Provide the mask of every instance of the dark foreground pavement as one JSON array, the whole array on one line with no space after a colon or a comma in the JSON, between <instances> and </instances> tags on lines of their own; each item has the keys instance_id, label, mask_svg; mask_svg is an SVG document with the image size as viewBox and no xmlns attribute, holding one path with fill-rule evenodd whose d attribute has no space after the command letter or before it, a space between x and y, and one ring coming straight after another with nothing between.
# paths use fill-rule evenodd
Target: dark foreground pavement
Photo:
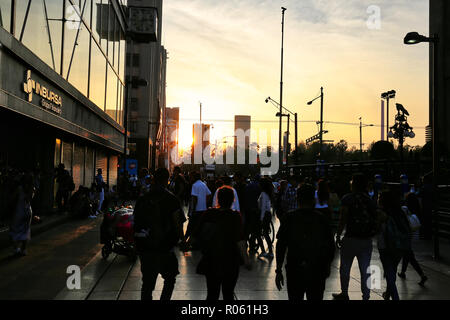
<instances>
[{"instance_id":1,"label":"dark foreground pavement","mask_svg":"<svg viewBox=\"0 0 450 320\"><path fill-rule=\"evenodd\" d=\"M83 268L101 248L99 241L99 228L101 217L94 220L68 220L63 224L56 226L51 229L34 236L32 231L32 238L27 249L29 255L19 258L11 258L11 248L6 248L0 251L0 300L31 299L52 299L65 287L68 274L66 273L68 265L77 265Z\"/></svg>"},{"instance_id":2,"label":"dark foreground pavement","mask_svg":"<svg viewBox=\"0 0 450 320\"><path fill-rule=\"evenodd\" d=\"M0 300L19 299L95 300L136 300L140 298L141 277L139 260L133 261L124 256L110 255L107 260L102 259L99 241L99 230L101 218L94 220L71 221L32 238L29 248L29 255L18 259L9 259L10 249L0 252ZM407 270L407 280L397 279L397 285L402 300L450 300L450 265L431 259L431 243L421 241L415 244L417 258L430 279L423 288L418 285L419 277L411 267ZM253 256L253 271L248 271L242 268L236 289L236 295L239 300L287 300L286 287L281 291L277 290L275 284L275 260L259 259ZM201 254L195 251L186 255L177 250L180 271L173 296L173 300L204 300L206 296L206 282L204 277L194 273ZM339 270L339 256L335 257L330 278L328 279L324 298L328 300L332 299L332 293L340 291ZM350 299L361 300L358 264L355 260L352 270L349 291ZM66 283L69 276L66 268L71 265L79 266L81 270L81 288L73 290L67 288ZM381 294L387 288L384 279L380 288L372 291L371 300L382 300ZM154 299L159 299L162 287L162 280L159 276L154 294ZM381 268L378 253L374 248L372 264ZM450 248L448 244L441 246L444 253Z\"/></svg>"}]
</instances>

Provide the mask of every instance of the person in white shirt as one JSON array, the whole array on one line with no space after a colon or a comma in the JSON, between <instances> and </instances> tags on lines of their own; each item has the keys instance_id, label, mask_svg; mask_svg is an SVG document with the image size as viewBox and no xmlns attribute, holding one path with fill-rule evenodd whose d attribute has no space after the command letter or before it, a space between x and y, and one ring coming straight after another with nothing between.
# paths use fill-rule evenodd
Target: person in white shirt
<instances>
[{"instance_id":1,"label":"person in white shirt","mask_svg":"<svg viewBox=\"0 0 450 320\"><path fill-rule=\"evenodd\" d=\"M228 186L233 190L234 194L234 199L231 209L235 211L240 211L240 208L238 196L236 191L231 185L231 180L229 177L225 177L221 179L224 183L224 185ZM214 195L212 204L214 208L218 208L219 206L217 195L219 189L217 189Z\"/></svg>"},{"instance_id":2,"label":"person in white shirt","mask_svg":"<svg viewBox=\"0 0 450 320\"><path fill-rule=\"evenodd\" d=\"M208 198L211 194L211 192L204 182L201 179L200 173L196 172L192 176L194 182L192 185L191 192L192 208L189 213L189 222L187 228L185 237L187 238L190 237L197 227L199 220L201 214L207 210L207 202ZM195 239L189 239L189 243L194 247L196 246Z\"/></svg>"},{"instance_id":3,"label":"person in white shirt","mask_svg":"<svg viewBox=\"0 0 450 320\"><path fill-rule=\"evenodd\" d=\"M211 193L209 189L205 183L200 179L200 174L196 173L195 178L196 182L192 185L191 195L193 200L193 212L196 213L203 212L207 210L207 197L211 195Z\"/></svg>"},{"instance_id":4,"label":"person in white shirt","mask_svg":"<svg viewBox=\"0 0 450 320\"><path fill-rule=\"evenodd\" d=\"M259 233L257 237L258 244L261 250L261 253L258 258L265 257L269 259L273 259L273 248L271 240L269 235L270 225L272 218L271 207L272 209L271 200L273 190L273 186L271 182L266 179L262 179L260 184L262 191L260 196L258 200L258 206L260 213L260 224ZM267 245L269 253L266 253L262 236L265 238Z\"/></svg>"}]
</instances>

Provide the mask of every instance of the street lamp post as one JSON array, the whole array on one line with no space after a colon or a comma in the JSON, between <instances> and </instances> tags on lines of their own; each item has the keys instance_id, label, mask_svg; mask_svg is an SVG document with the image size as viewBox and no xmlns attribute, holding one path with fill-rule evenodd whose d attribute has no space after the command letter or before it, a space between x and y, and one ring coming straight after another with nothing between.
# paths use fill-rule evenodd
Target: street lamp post
<instances>
[{"instance_id":1,"label":"street lamp post","mask_svg":"<svg viewBox=\"0 0 450 320\"><path fill-rule=\"evenodd\" d=\"M280 90L280 115L283 111L283 77L284 47L284 22L285 12L287 9L283 7L281 7L282 11L282 32L281 53L281 69ZM282 164L281 144L282 138L282 117L280 117L279 124L279 159L280 167Z\"/></svg>"},{"instance_id":2,"label":"street lamp post","mask_svg":"<svg viewBox=\"0 0 450 320\"><path fill-rule=\"evenodd\" d=\"M295 137L295 150L296 156L297 158L298 150L298 114L291 111L285 107L282 107L283 110L287 112L289 113L287 114L295 116L294 117ZM274 106L278 107L281 105L276 101L271 98L271 97L268 97L265 101L266 103L271 102L275 105ZM289 125L290 121L292 121L289 116L288 119L288 132L290 132L289 129ZM276 115L278 117L280 113L279 111ZM287 116L285 113L283 116Z\"/></svg>"},{"instance_id":3,"label":"street lamp post","mask_svg":"<svg viewBox=\"0 0 450 320\"><path fill-rule=\"evenodd\" d=\"M390 99L394 99L396 96L396 91L394 90L390 90L392 91L388 91L381 94L381 98L385 100L386 100L386 118L387 124L386 122L387 127L386 132L388 135L389 131L389 103ZM387 142L388 141L388 137L386 137Z\"/></svg>"},{"instance_id":4,"label":"street lamp post","mask_svg":"<svg viewBox=\"0 0 450 320\"><path fill-rule=\"evenodd\" d=\"M321 93L319 96L312 100L307 103L308 105L312 105L312 103L316 100L320 98L321 99L320 118L320 128L319 137L320 141L319 160L322 154L323 136L323 110L324 98L323 87L321 87Z\"/></svg>"},{"instance_id":5,"label":"street lamp post","mask_svg":"<svg viewBox=\"0 0 450 320\"><path fill-rule=\"evenodd\" d=\"M439 84L438 73L438 55L439 37L437 33L430 37L423 36L416 32L409 32L404 39L404 44L409 45L415 45L424 42L431 44L433 52L433 72L432 95L433 105L430 111L431 115L432 138L433 160L433 183L434 193L433 209L436 213L438 209L438 205L439 175L440 158L439 151L439 140L438 113L439 109L438 96L438 88ZM434 254L435 258L439 258L440 254L439 249L439 239L436 233L434 239Z\"/></svg>"},{"instance_id":6,"label":"street lamp post","mask_svg":"<svg viewBox=\"0 0 450 320\"><path fill-rule=\"evenodd\" d=\"M287 117L287 130L286 132L287 136L287 140L286 144L283 149L283 155L285 151L286 153L286 166L288 166L289 148L288 149L289 144L290 128L289 123L290 125L290 114L280 114L279 111L276 115L276 117L280 117L280 119L283 117Z\"/></svg>"}]
</instances>

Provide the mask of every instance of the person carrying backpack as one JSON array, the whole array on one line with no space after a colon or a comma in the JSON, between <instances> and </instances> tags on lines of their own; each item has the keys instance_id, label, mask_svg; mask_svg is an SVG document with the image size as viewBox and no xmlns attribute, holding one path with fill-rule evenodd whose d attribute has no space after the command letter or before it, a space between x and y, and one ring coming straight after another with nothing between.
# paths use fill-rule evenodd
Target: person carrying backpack
<instances>
[{"instance_id":1,"label":"person carrying backpack","mask_svg":"<svg viewBox=\"0 0 450 320\"><path fill-rule=\"evenodd\" d=\"M336 237L336 245L340 250L340 271L341 293L337 294L333 294L334 300L349 300L348 289L350 277L350 273L354 258L357 258L361 276L361 288L363 300L369 300L370 296L370 290L367 284L369 277L368 269L370 265L372 250L372 239L378 232L379 227L378 216L375 204L370 198L367 191L368 179L362 174L354 174L352 180L352 193L348 194L343 197L340 211L340 219ZM343 239L340 238L344 228L346 230Z\"/></svg>"},{"instance_id":2,"label":"person carrying backpack","mask_svg":"<svg viewBox=\"0 0 450 320\"><path fill-rule=\"evenodd\" d=\"M383 267L387 285L387 291L383 293L384 300L399 300L399 296L396 284L396 275L398 266L403 256L411 250L410 232L410 228L408 220L401 208L400 199L401 196L390 190L382 192L379 198L379 206L382 210L381 224L381 231L378 237L378 249Z\"/></svg>"},{"instance_id":3,"label":"person carrying backpack","mask_svg":"<svg viewBox=\"0 0 450 320\"><path fill-rule=\"evenodd\" d=\"M197 273L205 275L207 286L207 301L218 301L221 289L223 294L223 300L234 300L234 289L239 276L240 265L244 264L249 271L251 268L251 264L247 254L247 248L244 236L241 216L239 213L231 209L235 197L233 189L229 186L222 186L218 191L218 207L209 209L201 215L199 222L199 227L196 231L196 235L202 252L202 257L197 268Z\"/></svg>"},{"instance_id":4,"label":"person carrying backpack","mask_svg":"<svg viewBox=\"0 0 450 320\"><path fill-rule=\"evenodd\" d=\"M335 247L332 231L327 218L320 212L314 209L315 203L315 191L313 186L309 184L304 184L297 191L297 196L299 209L286 213L285 218L280 221L281 225L277 235L276 256L277 267L276 268L276 286L280 291L284 284L282 269L285 256L287 249L286 281L289 300L303 300L306 292L307 300L323 300L323 295L325 288L326 280L330 274L330 268L334 257Z\"/></svg>"},{"instance_id":5,"label":"person carrying backpack","mask_svg":"<svg viewBox=\"0 0 450 320\"><path fill-rule=\"evenodd\" d=\"M136 247L141 263L142 281L141 300L152 300L152 293L155 287L158 274L160 274L164 280L164 286L161 295L161 300L170 300L172 295L177 275L179 274L178 267L178 262L173 250L180 240L185 243L183 231L183 224L186 220L179 201L167 188L169 177L168 169L160 168L156 172L154 178L154 183L149 192L138 198L134 211L134 226Z\"/></svg>"}]
</instances>

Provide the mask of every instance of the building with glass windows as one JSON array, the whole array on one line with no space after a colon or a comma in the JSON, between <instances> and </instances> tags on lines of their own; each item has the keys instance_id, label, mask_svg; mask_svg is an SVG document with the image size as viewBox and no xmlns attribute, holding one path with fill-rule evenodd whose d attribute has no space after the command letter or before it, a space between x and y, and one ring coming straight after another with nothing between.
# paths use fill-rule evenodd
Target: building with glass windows
<instances>
[{"instance_id":1,"label":"building with glass windows","mask_svg":"<svg viewBox=\"0 0 450 320\"><path fill-rule=\"evenodd\" d=\"M137 160L139 169L146 168L153 170L157 167L165 166L163 148L163 117L166 104L166 77L167 51L161 44L161 36L159 36L156 42L146 43L129 42L127 48L127 61L126 76L134 78L143 79L148 82L148 86L142 87L130 87L129 93L130 97L129 120L128 129L130 133L129 144L130 153L129 157ZM156 27L158 35L162 35L162 13L163 7L162 0L128 0L128 6L149 7L157 9L158 15L158 22Z\"/></svg>"},{"instance_id":2,"label":"building with glass windows","mask_svg":"<svg viewBox=\"0 0 450 320\"><path fill-rule=\"evenodd\" d=\"M91 187L97 168L102 168L105 181L112 187L117 184L118 156L123 153L125 132L123 126L124 95L125 91L126 23L125 0L0 0L0 166L6 166L25 171L38 170L40 174L40 186L41 204L44 211L52 208L56 186L53 169L62 162L73 177L76 187L81 185Z\"/></svg>"}]
</instances>

